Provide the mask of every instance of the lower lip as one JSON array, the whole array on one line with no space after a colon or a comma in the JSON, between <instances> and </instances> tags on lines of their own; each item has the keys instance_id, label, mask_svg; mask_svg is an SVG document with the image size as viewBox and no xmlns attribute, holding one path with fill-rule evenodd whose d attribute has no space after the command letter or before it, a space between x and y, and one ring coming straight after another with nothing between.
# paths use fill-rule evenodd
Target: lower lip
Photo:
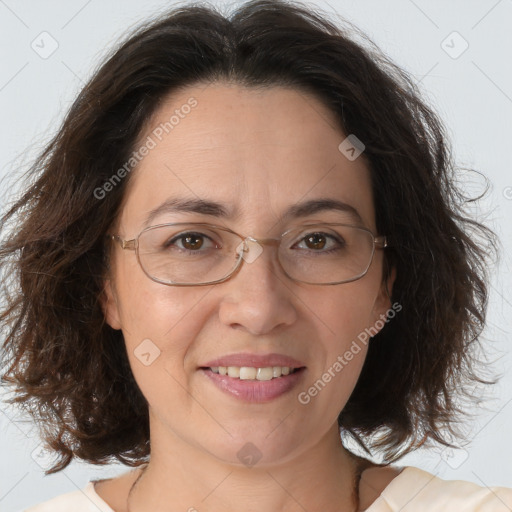
<instances>
[{"instance_id":1,"label":"lower lip","mask_svg":"<svg viewBox=\"0 0 512 512\"><path fill-rule=\"evenodd\" d=\"M219 389L232 396L245 402L258 403L262 403L270 401L292 390L299 382L302 379L305 368L302 368L293 373L266 381L250 380L243 380L212 372L213 371L202 368L201 370Z\"/></svg>"}]
</instances>

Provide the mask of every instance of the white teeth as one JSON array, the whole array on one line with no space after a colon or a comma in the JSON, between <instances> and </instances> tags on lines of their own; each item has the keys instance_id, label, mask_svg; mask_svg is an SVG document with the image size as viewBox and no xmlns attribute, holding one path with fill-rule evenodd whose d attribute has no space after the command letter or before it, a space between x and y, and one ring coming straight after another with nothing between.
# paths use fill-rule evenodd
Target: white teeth
<instances>
[{"instance_id":1,"label":"white teeth","mask_svg":"<svg viewBox=\"0 0 512 512\"><path fill-rule=\"evenodd\" d=\"M229 377L238 378L244 378L240 376L241 370L241 368L231 366L227 368L227 374Z\"/></svg>"},{"instance_id":2,"label":"white teeth","mask_svg":"<svg viewBox=\"0 0 512 512\"><path fill-rule=\"evenodd\" d=\"M217 367L211 367L210 369L213 373L217 373L221 375L227 375L233 378L238 378L242 380L255 380L266 381L283 376L288 375L293 372L293 369L289 367L282 367L278 366L270 367L261 367L257 368L253 367L240 367L232 366L226 367L221 366Z\"/></svg>"},{"instance_id":3,"label":"white teeth","mask_svg":"<svg viewBox=\"0 0 512 512\"><path fill-rule=\"evenodd\" d=\"M256 378L257 374L257 369L252 367L240 367L239 370L239 376L241 380L253 380Z\"/></svg>"}]
</instances>

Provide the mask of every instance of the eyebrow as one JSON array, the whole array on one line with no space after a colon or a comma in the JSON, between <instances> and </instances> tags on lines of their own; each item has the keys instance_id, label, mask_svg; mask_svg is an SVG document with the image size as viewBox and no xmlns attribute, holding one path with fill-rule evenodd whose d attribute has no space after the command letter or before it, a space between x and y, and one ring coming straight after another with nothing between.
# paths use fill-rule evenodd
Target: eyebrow
<instances>
[{"instance_id":1,"label":"eyebrow","mask_svg":"<svg viewBox=\"0 0 512 512\"><path fill-rule=\"evenodd\" d=\"M191 198L184 198L174 197L168 199L154 209L150 211L144 222L143 227L146 227L158 216L165 213L193 213L225 219L233 219L239 217L240 213L237 208L230 208L224 204L210 200ZM340 211L348 214L358 223L363 224L362 218L356 208L340 200L329 198L317 198L294 204L289 207L282 215L279 220L283 221L305 217L321 212L328 211Z\"/></svg>"}]
</instances>

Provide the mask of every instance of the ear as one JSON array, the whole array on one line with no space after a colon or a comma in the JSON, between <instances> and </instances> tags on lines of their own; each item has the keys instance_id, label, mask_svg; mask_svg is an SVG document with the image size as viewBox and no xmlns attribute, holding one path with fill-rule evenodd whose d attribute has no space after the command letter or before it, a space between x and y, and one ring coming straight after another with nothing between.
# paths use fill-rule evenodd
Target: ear
<instances>
[{"instance_id":1,"label":"ear","mask_svg":"<svg viewBox=\"0 0 512 512\"><path fill-rule=\"evenodd\" d=\"M387 278L383 279L380 288L379 292L374 303L371 315L372 324L377 332L383 328L385 324L387 313L392 308L391 299L392 290L396 277L396 271L395 267L392 267Z\"/></svg>"},{"instance_id":2,"label":"ear","mask_svg":"<svg viewBox=\"0 0 512 512\"><path fill-rule=\"evenodd\" d=\"M101 306L107 323L114 329L121 330L121 323L118 304L113 284L110 278L104 281L104 287L100 297Z\"/></svg>"}]
</instances>

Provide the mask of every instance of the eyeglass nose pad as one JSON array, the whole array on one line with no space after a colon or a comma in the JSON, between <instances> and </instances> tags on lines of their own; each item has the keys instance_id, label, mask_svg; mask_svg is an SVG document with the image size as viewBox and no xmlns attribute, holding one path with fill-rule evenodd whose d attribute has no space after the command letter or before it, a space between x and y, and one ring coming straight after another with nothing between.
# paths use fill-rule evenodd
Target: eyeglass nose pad
<instances>
[{"instance_id":1,"label":"eyeglass nose pad","mask_svg":"<svg viewBox=\"0 0 512 512\"><path fill-rule=\"evenodd\" d=\"M258 242L255 238L249 236L244 239L239 245L236 250L237 254L242 257L245 262L250 263L254 262L261 254L263 252L263 248Z\"/></svg>"}]
</instances>

